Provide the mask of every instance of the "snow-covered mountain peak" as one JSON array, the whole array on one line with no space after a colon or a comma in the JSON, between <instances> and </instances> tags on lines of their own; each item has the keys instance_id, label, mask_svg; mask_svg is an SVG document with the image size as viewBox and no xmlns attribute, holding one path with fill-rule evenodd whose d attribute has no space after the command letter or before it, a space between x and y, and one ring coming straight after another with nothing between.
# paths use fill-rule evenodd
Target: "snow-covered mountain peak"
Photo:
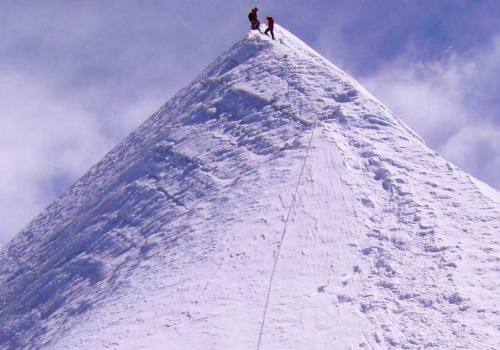
<instances>
[{"instance_id":1,"label":"snow-covered mountain peak","mask_svg":"<svg viewBox=\"0 0 500 350\"><path fill-rule=\"evenodd\" d=\"M260 339L260 349L392 348L493 349L499 341L498 277L500 206L483 194L471 177L427 148L419 138L358 83L283 28L277 27L275 41L254 31L232 47L113 150L14 239L0 252L0 347L7 349L29 348L64 349L255 349Z\"/></svg>"}]
</instances>

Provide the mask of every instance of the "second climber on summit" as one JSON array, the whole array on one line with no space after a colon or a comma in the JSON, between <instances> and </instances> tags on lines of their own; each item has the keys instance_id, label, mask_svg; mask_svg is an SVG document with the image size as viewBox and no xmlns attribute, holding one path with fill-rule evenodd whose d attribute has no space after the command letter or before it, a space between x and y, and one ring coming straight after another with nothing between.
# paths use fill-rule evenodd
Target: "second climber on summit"
<instances>
[{"instance_id":1,"label":"second climber on summit","mask_svg":"<svg viewBox=\"0 0 500 350\"><path fill-rule=\"evenodd\" d=\"M261 33L262 33L260 29L260 20L259 22L257 13L258 9L257 7L254 7L250 12L248 15L249 20L251 23L251 29L253 30L257 30Z\"/></svg>"},{"instance_id":2,"label":"second climber on summit","mask_svg":"<svg viewBox=\"0 0 500 350\"><path fill-rule=\"evenodd\" d=\"M273 40L275 39L274 32L274 18L270 16L267 17L268 24L268 28L265 30L264 34L268 35L268 32L270 32Z\"/></svg>"}]
</instances>

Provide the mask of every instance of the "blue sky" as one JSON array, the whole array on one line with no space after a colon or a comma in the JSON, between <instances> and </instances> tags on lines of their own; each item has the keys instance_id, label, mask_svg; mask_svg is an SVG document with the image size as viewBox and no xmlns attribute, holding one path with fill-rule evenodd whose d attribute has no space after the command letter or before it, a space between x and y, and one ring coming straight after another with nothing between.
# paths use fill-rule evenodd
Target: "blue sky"
<instances>
[{"instance_id":1,"label":"blue sky","mask_svg":"<svg viewBox=\"0 0 500 350\"><path fill-rule=\"evenodd\" d=\"M277 21L357 79L420 134L430 146L472 174L495 187L500 188L500 41L500 2L493 0L386 0L238 1L196 1L184 0L154 1L16 1L2 0L0 4L1 39L0 44L0 177L0 243L9 239L83 173L178 90L194 78L203 68L248 31L246 13L255 3L261 8L261 17L271 13Z\"/></svg>"}]
</instances>

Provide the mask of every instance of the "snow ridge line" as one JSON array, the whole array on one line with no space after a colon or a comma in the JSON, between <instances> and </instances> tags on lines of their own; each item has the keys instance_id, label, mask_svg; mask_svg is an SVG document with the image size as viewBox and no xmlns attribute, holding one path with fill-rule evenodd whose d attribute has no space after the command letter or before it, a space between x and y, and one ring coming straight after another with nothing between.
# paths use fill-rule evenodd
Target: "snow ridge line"
<instances>
[{"instance_id":1,"label":"snow ridge line","mask_svg":"<svg viewBox=\"0 0 500 350\"><path fill-rule=\"evenodd\" d=\"M287 233L288 223L291 215L292 209L295 203L298 190L308 158L310 151L311 146L314 135L314 130L316 126L316 122L311 130L311 134L308 143L304 160L298 180L296 184L294 192L292 197L292 201L288 209L287 216L285 220L283 229L271 272L266 295L266 299L263 313L257 346L256 350L260 350L262 343L262 339L264 331L266 318L269 305L272 286L277 265L280 255L281 248ZM302 98L299 105L299 118L302 119L303 105ZM297 79L300 86L302 89L302 84L299 77L299 79ZM287 94L289 100L289 84ZM293 68L293 65L291 61L289 61L291 67ZM285 55L285 58L288 58L288 55Z\"/></svg>"}]
</instances>

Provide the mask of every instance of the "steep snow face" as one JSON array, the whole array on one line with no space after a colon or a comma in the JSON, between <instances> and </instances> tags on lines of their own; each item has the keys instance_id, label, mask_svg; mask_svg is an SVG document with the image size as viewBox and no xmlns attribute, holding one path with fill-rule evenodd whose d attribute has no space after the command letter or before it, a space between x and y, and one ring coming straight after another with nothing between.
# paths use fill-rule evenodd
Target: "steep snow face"
<instances>
[{"instance_id":1,"label":"steep snow face","mask_svg":"<svg viewBox=\"0 0 500 350\"><path fill-rule=\"evenodd\" d=\"M492 200L498 204L500 204L500 192L496 190L490 186L479 180L471 176L472 181L474 182L483 195L487 197L491 200Z\"/></svg>"},{"instance_id":2,"label":"steep snow face","mask_svg":"<svg viewBox=\"0 0 500 350\"><path fill-rule=\"evenodd\" d=\"M261 349L458 349L495 349L499 343L500 312L498 303L500 207L465 173L426 147L422 141L355 81L282 28L276 28L276 42L253 32L216 60L199 78L179 93L63 195L2 250L0 257L0 348L5 349L255 349L262 329ZM268 290L269 300L263 329L263 314ZM277 263L271 286L270 275L277 256Z\"/></svg>"}]
</instances>

